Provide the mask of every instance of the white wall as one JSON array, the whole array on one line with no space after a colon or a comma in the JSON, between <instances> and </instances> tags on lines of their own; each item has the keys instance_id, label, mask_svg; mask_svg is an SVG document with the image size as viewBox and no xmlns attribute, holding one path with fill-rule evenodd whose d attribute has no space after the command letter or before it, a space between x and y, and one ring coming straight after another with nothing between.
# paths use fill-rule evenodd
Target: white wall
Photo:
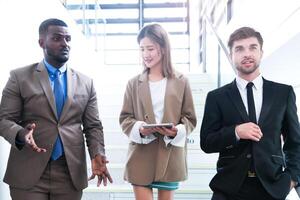
<instances>
[{"instance_id":1,"label":"white wall","mask_svg":"<svg viewBox=\"0 0 300 200\"><path fill-rule=\"evenodd\" d=\"M300 107L300 80L299 76L300 72L299 61L300 53L300 26L298 25L300 20L300 0L275 0L271 1L253 0L235 0L233 6L233 18L228 27L226 28L224 36L225 41L227 41L228 35L230 33L237 28L243 26L250 26L261 32L264 42L263 51L264 49L264 54L260 68L262 73L265 78L275 81L291 85L294 87L297 98L298 115L300 115L299 109Z\"/></svg>"},{"instance_id":2,"label":"white wall","mask_svg":"<svg viewBox=\"0 0 300 200\"><path fill-rule=\"evenodd\" d=\"M300 54L295 53L300 51L300 42L299 38L300 30L300 26L297 25L300 19L300 0L275 0L271 1L253 0L235 0L233 3L233 17L223 34L224 41L227 41L229 34L237 28L244 26L250 26L257 30L262 34L264 41L264 55L261 66L261 70L264 76L273 80L295 85L300 84L300 79L295 78L291 79L291 75L296 72L298 75L300 72L300 68L294 63L300 55ZM277 53L281 51L281 55Z\"/></svg>"}]
</instances>

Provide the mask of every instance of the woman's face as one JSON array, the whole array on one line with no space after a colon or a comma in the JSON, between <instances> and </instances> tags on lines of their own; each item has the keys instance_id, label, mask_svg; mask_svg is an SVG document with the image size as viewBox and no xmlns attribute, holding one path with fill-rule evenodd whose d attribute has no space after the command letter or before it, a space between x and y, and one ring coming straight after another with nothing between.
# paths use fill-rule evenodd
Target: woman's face
<instances>
[{"instance_id":1,"label":"woman's face","mask_svg":"<svg viewBox=\"0 0 300 200\"><path fill-rule=\"evenodd\" d=\"M162 68L162 52L160 47L158 43L154 42L147 37L144 37L144 38L140 40L140 50L141 56L145 66L148 68Z\"/></svg>"}]
</instances>

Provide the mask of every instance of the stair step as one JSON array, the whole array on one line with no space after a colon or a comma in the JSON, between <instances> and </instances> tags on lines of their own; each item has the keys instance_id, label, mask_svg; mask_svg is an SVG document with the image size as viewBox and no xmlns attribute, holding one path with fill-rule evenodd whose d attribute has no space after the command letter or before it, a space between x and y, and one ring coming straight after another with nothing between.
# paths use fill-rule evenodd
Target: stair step
<instances>
[{"instance_id":1,"label":"stair step","mask_svg":"<svg viewBox=\"0 0 300 200\"><path fill-rule=\"evenodd\" d=\"M133 200L134 196L131 185L123 179L124 170L127 157L127 152L129 140L127 136L123 133L119 124L119 116L122 106L124 94L128 80L132 77L136 75L136 67L128 69L120 68L119 77L114 76L114 78L107 76L103 74L115 74L115 70L109 68L105 69L105 73L101 74L95 83L100 90L97 91L98 95L99 112L104 127L106 155L109 161L108 166L110 173L114 180L114 184L110 184L106 187L96 188L96 180L89 181L89 187L84 190L83 199L86 200L103 199L126 200ZM211 193L208 184L215 173L215 166L218 154L205 154L200 148L200 137L199 137L201 122L203 115L206 96L208 91L214 89L215 85L209 75L205 74L186 74L189 80L193 96L194 104L198 122L193 132L188 137L188 150L187 154L188 170L188 179L180 184L180 189L176 191L174 199L176 200L211 199ZM90 162L88 162L88 172L91 172ZM157 196L156 190L154 195Z\"/></svg>"},{"instance_id":2,"label":"stair step","mask_svg":"<svg viewBox=\"0 0 300 200\"><path fill-rule=\"evenodd\" d=\"M95 185L89 187L83 191L83 195L82 199L85 200L95 200L104 199L125 200L135 200L134 195L131 184L127 184L126 186L122 185L109 185L105 187L101 186L100 188L95 186ZM185 188L181 187L179 189L175 191L174 198L174 200L209 200L211 197L212 193L210 189ZM157 190L154 190L154 197L156 200L157 196Z\"/></svg>"},{"instance_id":3,"label":"stair step","mask_svg":"<svg viewBox=\"0 0 300 200\"><path fill-rule=\"evenodd\" d=\"M188 148L187 153L187 160L188 164L200 163L215 164L218 156L218 154L207 154L203 152L200 148L193 148L193 146L190 148ZM127 152L128 146L126 145L122 145L108 146L107 144L106 149L106 154L107 158L110 162L111 163L126 163L127 156Z\"/></svg>"},{"instance_id":4,"label":"stair step","mask_svg":"<svg viewBox=\"0 0 300 200\"><path fill-rule=\"evenodd\" d=\"M132 187L129 183L125 185L111 184L110 183L106 186L100 185L102 186L98 187L94 184L89 185L89 187L85 189L84 190L85 193L99 193L99 192L103 193L112 192L129 193L133 193ZM200 189L189 187L182 187L180 185L178 190L176 190L177 195L178 194L194 193L205 194L210 194L212 193L210 189L209 188L205 189ZM155 191L154 191L155 193L157 192Z\"/></svg>"},{"instance_id":5,"label":"stair step","mask_svg":"<svg viewBox=\"0 0 300 200\"><path fill-rule=\"evenodd\" d=\"M113 130L109 131L104 130L104 135L105 139L106 149L111 147L118 146L116 147L125 146L127 148L129 141L128 136L123 133L121 129L122 128L115 129L117 130ZM199 149L200 149L200 143L199 130L196 130L188 136L188 148Z\"/></svg>"},{"instance_id":6,"label":"stair step","mask_svg":"<svg viewBox=\"0 0 300 200\"><path fill-rule=\"evenodd\" d=\"M214 165L205 164L201 165L199 164L195 164L193 165L189 165L188 168L188 179L185 181L181 182L182 187L193 188L198 188L202 189L204 188L208 188L208 184L212 178L215 174L216 173ZM112 177L114 181L114 184L121 185L126 185L128 184L123 178L125 166L122 162L122 164L110 164L110 162L107 166ZM96 185L97 181L96 179L89 181L90 186L91 185ZM89 164L88 168L88 172L91 172L91 168Z\"/></svg>"}]
</instances>

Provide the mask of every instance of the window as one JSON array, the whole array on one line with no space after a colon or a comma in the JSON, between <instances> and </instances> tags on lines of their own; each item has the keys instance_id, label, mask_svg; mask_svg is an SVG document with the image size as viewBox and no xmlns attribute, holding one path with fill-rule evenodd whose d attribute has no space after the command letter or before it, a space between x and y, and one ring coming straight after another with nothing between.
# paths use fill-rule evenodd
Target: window
<instances>
[{"instance_id":1,"label":"window","mask_svg":"<svg viewBox=\"0 0 300 200\"><path fill-rule=\"evenodd\" d=\"M140 65L139 60L139 56L138 45L136 39L139 29L143 26L150 23L159 23L169 32L171 43L174 66L179 66L184 67L189 66L189 40L188 17L188 0L174 0L170 1L164 0L86 0L82 1L74 0L66 0L66 7L70 12L78 24L82 27L84 34L89 37L105 37L103 45L105 64L109 66L122 65Z\"/></svg>"}]
</instances>

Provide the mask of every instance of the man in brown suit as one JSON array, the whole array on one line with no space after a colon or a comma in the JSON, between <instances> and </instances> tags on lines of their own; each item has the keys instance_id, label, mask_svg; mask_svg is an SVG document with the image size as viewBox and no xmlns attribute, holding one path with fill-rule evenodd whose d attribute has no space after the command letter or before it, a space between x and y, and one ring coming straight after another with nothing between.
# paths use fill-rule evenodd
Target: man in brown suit
<instances>
[{"instance_id":1,"label":"man in brown suit","mask_svg":"<svg viewBox=\"0 0 300 200\"><path fill-rule=\"evenodd\" d=\"M39 26L39 44L44 53L44 59L40 62L12 71L3 92L0 108L0 133L11 145L11 149L4 180L10 187L10 194L13 200L69 200L81 199L82 191L87 185L87 173L84 137L85 138L92 163L92 175L90 179L98 176L98 187L103 182L106 186L107 180L113 182L106 166L107 161L105 155L102 122L99 120L96 93L91 79L68 67L66 63L69 58L69 54L71 37L66 23L58 19L47 19Z\"/></svg>"}]
</instances>

